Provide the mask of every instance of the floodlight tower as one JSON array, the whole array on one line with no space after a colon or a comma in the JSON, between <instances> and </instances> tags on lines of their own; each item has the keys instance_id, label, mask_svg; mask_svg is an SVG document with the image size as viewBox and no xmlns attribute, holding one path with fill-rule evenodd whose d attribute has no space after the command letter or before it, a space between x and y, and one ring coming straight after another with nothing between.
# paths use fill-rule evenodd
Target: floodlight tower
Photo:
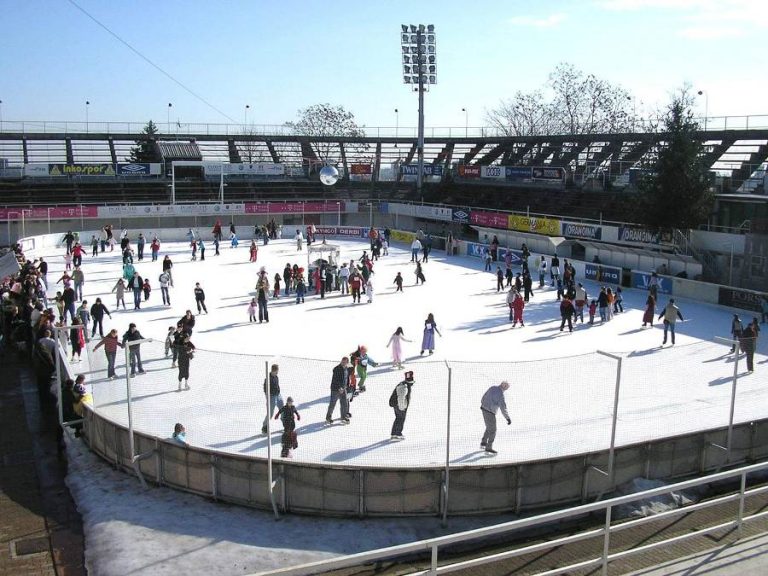
<instances>
[{"instance_id":1,"label":"floodlight tower","mask_svg":"<svg viewBox=\"0 0 768 576\"><path fill-rule=\"evenodd\" d=\"M429 85L436 85L436 55L435 30L434 25L414 25L401 25L401 40L403 67L403 79L404 83L412 86L419 96L418 115L418 137L417 150L418 156L417 193L421 193L423 180L424 150L424 92L428 90Z\"/></svg>"}]
</instances>

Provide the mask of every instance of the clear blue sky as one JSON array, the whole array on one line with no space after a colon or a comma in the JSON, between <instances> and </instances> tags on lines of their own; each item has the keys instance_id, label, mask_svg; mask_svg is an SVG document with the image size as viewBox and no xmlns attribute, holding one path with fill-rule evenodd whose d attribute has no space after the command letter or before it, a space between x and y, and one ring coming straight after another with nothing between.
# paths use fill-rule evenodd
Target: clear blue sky
<instances>
[{"instance_id":1,"label":"clear blue sky","mask_svg":"<svg viewBox=\"0 0 768 576\"><path fill-rule=\"evenodd\" d=\"M192 90L240 123L249 104L248 123L279 124L296 119L298 109L321 102L344 105L362 126L394 126L397 107L400 126L416 125L417 96L402 84L398 25L402 23L434 23L437 33L438 85L426 95L426 126L463 126L467 107L470 127L485 125L485 112L518 90L528 91L541 86L558 63L568 61L582 70L623 86L645 105L664 105L670 93L686 82L708 93L710 115L768 114L768 76L764 66L768 27L768 0L672 0L408 1L266 1L136 0L131 2L76 0L88 12ZM229 123L228 119L182 89L103 30L67 0L0 0L0 96L3 120L85 120L85 100L90 100L89 121L166 121L168 103L173 102L172 121Z\"/></svg>"}]
</instances>

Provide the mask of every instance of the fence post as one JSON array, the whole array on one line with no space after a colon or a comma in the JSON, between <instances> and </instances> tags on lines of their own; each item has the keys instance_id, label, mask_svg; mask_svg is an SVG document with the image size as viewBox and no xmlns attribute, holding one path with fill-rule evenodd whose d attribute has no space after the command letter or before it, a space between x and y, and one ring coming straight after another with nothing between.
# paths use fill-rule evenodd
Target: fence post
<instances>
[{"instance_id":1,"label":"fence post","mask_svg":"<svg viewBox=\"0 0 768 576\"><path fill-rule=\"evenodd\" d=\"M610 441L608 461L608 468L607 473L609 486L613 488L614 480L615 439L616 435L619 398L620 393L621 377L622 357L599 350L596 350L598 354L611 358L617 361L616 378L612 419L611 437Z\"/></svg>"},{"instance_id":2,"label":"fence post","mask_svg":"<svg viewBox=\"0 0 768 576\"><path fill-rule=\"evenodd\" d=\"M274 493L275 482L273 479L273 464L271 444L271 422L272 418L271 401L271 392L269 382L269 361L265 360L264 364L265 370L265 396L267 404L265 408L266 412L267 432L267 461L268 491L274 514L276 520L280 519Z\"/></svg>"},{"instance_id":3,"label":"fence post","mask_svg":"<svg viewBox=\"0 0 768 576\"><path fill-rule=\"evenodd\" d=\"M443 488L443 502L444 500L442 523L443 527L447 526L447 520L449 496L450 455L451 419L451 406L452 384L452 369L446 360L445 363L448 370L447 391L447 407L446 430L446 443L445 466L445 474Z\"/></svg>"},{"instance_id":4,"label":"fence post","mask_svg":"<svg viewBox=\"0 0 768 576\"><path fill-rule=\"evenodd\" d=\"M142 339L133 341L126 341L124 346L125 358L126 386L127 394L127 409L129 432L129 447L131 464L140 480L143 488L147 489L148 487L139 467L138 461L139 459L135 451L135 446L132 413L132 395L130 365L130 348L133 346L139 346L143 343L152 342L152 339Z\"/></svg>"}]
</instances>

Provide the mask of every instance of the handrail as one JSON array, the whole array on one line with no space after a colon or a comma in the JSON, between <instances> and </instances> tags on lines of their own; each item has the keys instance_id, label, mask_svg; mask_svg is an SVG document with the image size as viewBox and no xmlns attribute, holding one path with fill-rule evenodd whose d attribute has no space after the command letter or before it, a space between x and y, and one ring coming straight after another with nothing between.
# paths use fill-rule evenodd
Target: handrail
<instances>
[{"instance_id":1,"label":"handrail","mask_svg":"<svg viewBox=\"0 0 768 576\"><path fill-rule=\"evenodd\" d=\"M638 500L687 489L736 477L740 478L742 487L738 494L740 505L738 519L712 527L700 529L696 533L672 537L652 544L608 555L605 548L603 558L580 562L577 566L602 564L606 566L609 561L659 546L716 530L727 526L740 528L741 523L754 517L742 517L744 496L765 492L764 488L745 490L746 475L768 469L768 461L677 483L632 494L615 497L605 501L592 503L481 528L379 549L328 560L320 561L272 571L255 573L251 575L300 576L319 573L397 557L416 552L432 551L432 568L419 574L435 574L487 563L511 557L554 548L576 541L601 535L607 539L612 532L623 530L623 526L610 526L610 515L612 508ZM439 547L498 535L525 528L529 528L602 511L606 511L606 526L598 529L591 529L575 534L499 554L466 561L449 566L437 567L437 551ZM571 565L548 573L554 574L574 569L577 565ZM690 510L684 507L670 512L686 513ZM722 502L718 499L715 503L703 503L709 506ZM707 506L693 505L701 508Z\"/></svg>"},{"instance_id":2,"label":"handrail","mask_svg":"<svg viewBox=\"0 0 768 576\"><path fill-rule=\"evenodd\" d=\"M145 128L147 122L124 121L90 122L62 120L6 120L0 121L0 133L73 133L138 134ZM203 123L174 121L174 122L155 122L160 135L188 136L197 134L231 136L279 135L292 136L304 136L287 123L279 124L247 123ZM754 115L701 116L694 119L710 133L726 130L759 130L768 128L768 114ZM515 136L506 129L494 126L427 126L425 130L425 137L475 138L504 137ZM413 126L364 126L359 128L365 137L417 138L417 128ZM645 133L659 131L643 129L658 124L660 117L651 117L648 124L640 119L633 124L631 132L614 132L618 133ZM541 134L542 138L556 134ZM572 134L578 137L589 134Z\"/></svg>"}]
</instances>

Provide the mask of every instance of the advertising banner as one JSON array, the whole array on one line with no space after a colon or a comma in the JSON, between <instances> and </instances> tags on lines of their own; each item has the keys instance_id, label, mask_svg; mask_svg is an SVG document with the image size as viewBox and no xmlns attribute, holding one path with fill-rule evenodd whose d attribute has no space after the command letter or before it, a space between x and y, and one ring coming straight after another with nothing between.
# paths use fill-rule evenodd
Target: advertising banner
<instances>
[{"instance_id":1,"label":"advertising banner","mask_svg":"<svg viewBox=\"0 0 768 576\"><path fill-rule=\"evenodd\" d=\"M245 213L245 205L241 203L232 203L230 204L185 204L163 205L118 205L93 207L97 210L98 218L150 217L161 216L175 216L198 215L241 214Z\"/></svg>"},{"instance_id":2,"label":"advertising banner","mask_svg":"<svg viewBox=\"0 0 768 576\"><path fill-rule=\"evenodd\" d=\"M113 164L63 164L58 163L49 165L49 176L115 176L115 169Z\"/></svg>"},{"instance_id":3,"label":"advertising banner","mask_svg":"<svg viewBox=\"0 0 768 576\"><path fill-rule=\"evenodd\" d=\"M372 164L356 164L354 163L350 165L350 175L372 175Z\"/></svg>"},{"instance_id":4,"label":"advertising banner","mask_svg":"<svg viewBox=\"0 0 768 576\"><path fill-rule=\"evenodd\" d=\"M391 241L395 241L409 244L412 243L415 237L415 233L407 232L396 230L392 230L390 237Z\"/></svg>"},{"instance_id":5,"label":"advertising banner","mask_svg":"<svg viewBox=\"0 0 768 576\"><path fill-rule=\"evenodd\" d=\"M524 180L531 179L531 167L509 167L505 167L505 178L512 180Z\"/></svg>"},{"instance_id":6,"label":"advertising banner","mask_svg":"<svg viewBox=\"0 0 768 576\"><path fill-rule=\"evenodd\" d=\"M423 175L428 176L442 176L443 172L443 166L441 165L423 164ZM404 164L400 166L400 171L402 175L418 175L418 164Z\"/></svg>"},{"instance_id":7,"label":"advertising banner","mask_svg":"<svg viewBox=\"0 0 768 576\"><path fill-rule=\"evenodd\" d=\"M479 178L481 175L481 167L474 165L462 165L464 164L458 166L458 176L465 178Z\"/></svg>"},{"instance_id":8,"label":"advertising banner","mask_svg":"<svg viewBox=\"0 0 768 576\"><path fill-rule=\"evenodd\" d=\"M644 228L638 227L620 226L618 234L618 241L623 242L645 244L658 244L660 240L660 233Z\"/></svg>"},{"instance_id":9,"label":"advertising banner","mask_svg":"<svg viewBox=\"0 0 768 576\"><path fill-rule=\"evenodd\" d=\"M435 220L448 221L452 221L453 212L451 208L433 206L413 205L413 215L420 218Z\"/></svg>"},{"instance_id":10,"label":"advertising banner","mask_svg":"<svg viewBox=\"0 0 768 576\"><path fill-rule=\"evenodd\" d=\"M755 312L761 312L761 303L762 297L760 293L741 289L719 286L718 303L720 305L738 308Z\"/></svg>"},{"instance_id":11,"label":"advertising banner","mask_svg":"<svg viewBox=\"0 0 768 576\"><path fill-rule=\"evenodd\" d=\"M352 237L361 237L366 238L369 230L365 228L355 227L322 226L316 226L316 235L322 235Z\"/></svg>"},{"instance_id":12,"label":"advertising banner","mask_svg":"<svg viewBox=\"0 0 768 576\"><path fill-rule=\"evenodd\" d=\"M150 175L151 171L151 165L148 163L117 163L117 174L121 176L142 175Z\"/></svg>"},{"instance_id":13,"label":"advertising banner","mask_svg":"<svg viewBox=\"0 0 768 576\"><path fill-rule=\"evenodd\" d=\"M572 238L578 238L594 240L600 240L602 236L602 227L597 225L589 225L577 223L561 222L562 230L561 232L562 236Z\"/></svg>"},{"instance_id":14,"label":"advertising banner","mask_svg":"<svg viewBox=\"0 0 768 576\"><path fill-rule=\"evenodd\" d=\"M462 223L469 223L470 212L469 208L463 209L465 208L453 208L452 211L452 221Z\"/></svg>"},{"instance_id":15,"label":"advertising banner","mask_svg":"<svg viewBox=\"0 0 768 576\"><path fill-rule=\"evenodd\" d=\"M480 258L484 257L485 251L488 245L476 243L466 242L467 256L480 257Z\"/></svg>"},{"instance_id":16,"label":"advertising banner","mask_svg":"<svg viewBox=\"0 0 768 576\"><path fill-rule=\"evenodd\" d=\"M523 260L521 251L512 249L504 248L499 247L498 252L498 258L501 262L505 261L506 255L509 252L511 255L511 262L513 266L522 266L522 262Z\"/></svg>"},{"instance_id":17,"label":"advertising banner","mask_svg":"<svg viewBox=\"0 0 768 576\"><path fill-rule=\"evenodd\" d=\"M281 176L285 174L285 166L281 164L267 162L261 163L224 163L207 161L201 163L207 176L216 175L221 175L223 169L225 175L271 176Z\"/></svg>"},{"instance_id":18,"label":"advertising banner","mask_svg":"<svg viewBox=\"0 0 768 576\"><path fill-rule=\"evenodd\" d=\"M591 263L585 263L585 277L589 280L612 284L621 284L621 268L614 267Z\"/></svg>"},{"instance_id":19,"label":"advertising banner","mask_svg":"<svg viewBox=\"0 0 768 576\"><path fill-rule=\"evenodd\" d=\"M79 206L57 207L43 207L23 208L23 219L32 220L57 219L88 218L94 218L98 217L98 207L94 206ZM0 220L7 221L22 220L22 208L0 208Z\"/></svg>"},{"instance_id":20,"label":"advertising banner","mask_svg":"<svg viewBox=\"0 0 768 576\"><path fill-rule=\"evenodd\" d=\"M24 177L49 177L49 165L46 163L32 163L30 164L24 164Z\"/></svg>"},{"instance_id":21,"label":"advertising banner","mask_svg":"<svg viewBox=\"0 0 768 576\"><path fill-rule=\"evenodd\" d=\"M652 273L636 271L632 271L632 287L648 291L650 284ZM673 283L671 278L658 276L658 280L657 284L659 293L664 294L673 294Z\"/></svg>"},{"instance_id":22,"label":"advertising banner","mask_svg":"<svg viewBox=\"0 0 768 576\"><path fill-rule=\"evenodd\" d=\"M341 201L339 205L335 202L330 203L320 202L290 202L286 203L268 202L263 203L245 203L245 214L268 214L291 213L334 213L340 211L345 212L345 203Z\"/></svg>"},{"instance_id":23,"label":"advertising banner","mask_svg":"<svg viewBox=\"0 0 768 576\"><path fill-rule=\"evenodd\" d=\"M555 167L554 168L548 167L532 167L532 179L549 180L564 180L565 172L563 168Z\"/></svg>"},{"instance_id":24,"label":"advertising banner","mask_svg":"<svg viewBox=\"0 0 768 576\"><path fill-rule=\"evenodd\" d=\"M470 211L470 223L475 225L484 226L495 228L507 229L509 222L509 215L500 213L479 211Z\"/></svg>"},{"instance_id":25,"label":"advertising banner","mask_svg":"<svg viewBox=\"0 0 768 576\"><path fill-rule=\"evenodd\" d=\"M505 179L505 167L498 165L494 165L492 166L481 166L481 178Z\"/></svg>"},{"instance_id":26,"label":"advertising banner","mask_svg":"<svg viewBox=\"0 0 768 576\"><path fill-rule=\"evenodd\" d=\"M508 228L512 230L557 236L560 234L561 230L560 220L545 218L530 217L517 215L508 215Z\"/></svg>"}]
</instances>

